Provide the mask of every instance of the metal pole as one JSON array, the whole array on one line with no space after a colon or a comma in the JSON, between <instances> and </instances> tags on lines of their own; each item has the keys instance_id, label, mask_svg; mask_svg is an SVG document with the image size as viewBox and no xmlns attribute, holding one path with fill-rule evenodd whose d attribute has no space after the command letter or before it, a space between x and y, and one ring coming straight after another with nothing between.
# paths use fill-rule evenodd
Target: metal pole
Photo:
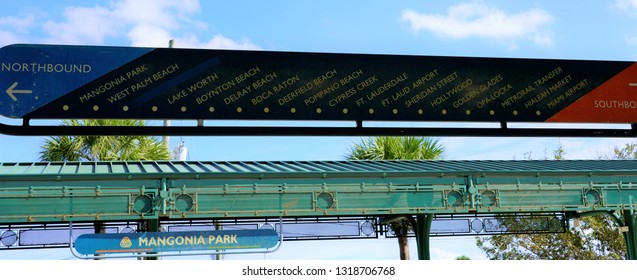
<instances>
[{"instance_id":1,"label":"metal pole","mask_svg":"<svg viewBox=\"0 0 637 280\"><path fill-rule=\"evenodd\" d=\"M148 232L159 232L159 220L157 219L150 219L145 221L145 230ZM158 260L161 258L157 256L149 256L142 259L147 260ZM155 253L148 253L148 255L157 254Z\"/></svg>"},{"instance_id":2,"label":"metal pole","mask_svg":"<svg viewBox=\"0 0 637 280\"><path fill-rule=\"evenodd\" d=\"M106 232L106 227L104 222L99 221L94 223L94 233L99 234L107 233ZM102 254L98 254L94 256L102 256ZM100 258L95 258L95 260L100 260Z\"/></svg>"},{"instance_id":3,"label":"metal pole","mask_svg":"<svg viewBox=\"0 0 637 280\"><path fill-rule=\"evenodd\" d=\"M431 260L430 251L430 232L431 226L433 219L433 214L417 214L416 217L416 225L415 229L417 245L418 253L418 260Z\"/></svg>"},{"instance_id":4,"label":"metal pole","mask_svg":"<svg viewBox=\"0 0 637 280\"><path fill-rule=\"evenodd\" d=\"M216 221L215 224L215 229L219 231L222 230L223 230L223 228L222 224L218 221ZM219 253L215 255L215 259L218 260L223 260L224 258L223 254L222 254ZM219 250L218 252L220 252Z\"/></svg>"},{"instance_id":5,"label":"metal pole","mask_svg":"<svg viewBox=\"0 0 637 280\"><path fill-rule=\"evenodd\" d=\"M170 152L170 138L168 135L164 135L162 140L168 151ZM163 126L166 127L172 126L171 125L171 121L169 120L164 120ZM174 39L170 39L172 40L169 40L169 44L168 48L173 48L175 40Z\"/></svg>"},{"instance_id":6,"label":"metal pole","mask_svg":"<svg viewBox=\"0 0 637 280\"><path fill-rule=\"evenodd\" d=\"M626 244L626 250L627 248L626 257L627 260L637 260L637 233L635 227L635 220L633 216L633 210L623 210L624 221L624 225L628 227L628 231L623 232Z\"/></svg>"}]
</instances>

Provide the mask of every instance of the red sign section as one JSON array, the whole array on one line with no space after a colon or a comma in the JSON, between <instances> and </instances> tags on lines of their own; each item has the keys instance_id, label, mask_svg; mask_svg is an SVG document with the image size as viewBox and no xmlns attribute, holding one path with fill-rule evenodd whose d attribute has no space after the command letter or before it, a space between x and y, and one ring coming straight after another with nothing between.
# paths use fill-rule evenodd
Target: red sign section
<instances>
[{"instance_id":1,"label":"red sign section","mask_svg":"<svg viewBox=\"0 0 637 280\"><path fill-rule=\"evenodd\" d=\"M635 63L568 106L547 120L547 122L575 122L598 123L635 123L637 120L637 63Z\"/></svg>"}]
</instances>

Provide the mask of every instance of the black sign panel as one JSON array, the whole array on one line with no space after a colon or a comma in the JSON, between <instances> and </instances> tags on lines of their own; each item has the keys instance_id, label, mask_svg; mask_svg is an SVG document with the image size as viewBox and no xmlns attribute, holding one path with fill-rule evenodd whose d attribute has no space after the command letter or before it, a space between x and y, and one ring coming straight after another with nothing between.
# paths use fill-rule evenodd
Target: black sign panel
<instances>
[{"instance_id":1,"label":"black sign panel","mask_svg":"<svg viewBox=\"0 0 637 280\"><path fill-rule=\"evenodd\" d=\"M0 53L2 84L7 90L0 100L0 114L13 118L42 119L104 118L111 119L192 119L215 120L321 120L398 121L587 122L637 122L637 66L636 62L486 58L386 55L179 49L160 49L19 45L4 47ZM44 89L60 89L55 93Z\"/></svg>"}]
</instances>

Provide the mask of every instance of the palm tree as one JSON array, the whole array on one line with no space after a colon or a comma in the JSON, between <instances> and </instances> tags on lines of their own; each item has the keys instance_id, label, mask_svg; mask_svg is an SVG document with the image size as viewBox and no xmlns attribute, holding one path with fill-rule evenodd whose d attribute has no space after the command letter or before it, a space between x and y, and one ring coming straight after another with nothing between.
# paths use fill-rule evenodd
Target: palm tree
<instances>
[{"instance_id":1,"label":"palm tree","mask_svg":"<svg viewBox=\"0 0 637 280\"><path fill-rule=\"evenodd\" d=\"M423 137L403 137L381 136L364 139L360 144L356 144L351 148L347 157L348 160L429 160L444 159L445 148L435 138ZM409 228L409 222L404 219L393 219L390 226L398 238L401 260L409 259L409 252L407 235Z\"/></svg>"},{"instance_id":2,"label":"palm tree","mask_svg":"<svg viewBox=\"0 0 637 280\"><path fill-rule=\"evenodd\" d=\"M47 138L41 148L40 155L40 159L44 161L90 161L139 160L165 160L170 158L170 154L167 148L159 141L155 138L146 136L59 136ZM103 126L107 127L120 126L144 126L146 122L139 120L86 120L82 121L74 120L64 120L61 125L70 126Z\"/></svg>"},{"instance_id":3,"label":"palm tree","mask_svg":"<svg viewBox=\"0 0 637 280\"><path fill-rule=\"evenodd\" d=\"M354 148L350 148L350 152L346 159L353 160L428 160L443 159L445 150L443 146L435 138L423 137L401 137L381 136L364 139L360 144L354 144Z\"/></svg>"}]
</instances>

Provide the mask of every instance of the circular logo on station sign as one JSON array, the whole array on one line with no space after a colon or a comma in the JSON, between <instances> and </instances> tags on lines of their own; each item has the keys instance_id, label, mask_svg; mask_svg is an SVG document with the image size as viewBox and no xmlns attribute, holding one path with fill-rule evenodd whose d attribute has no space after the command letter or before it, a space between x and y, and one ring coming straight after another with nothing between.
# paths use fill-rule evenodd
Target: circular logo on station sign
<instances>
[{"instance_id":1,"label":"circular logo on station sign","mask_svg":"<svg viewBox=\"0 0 637 280\"><path fill-rule=\"evenodd\" d=\"M128 236L124 236L120 242L121 249L122 248L130 248L132 246L132 242Z\"/></svg>"}]
</instances>

